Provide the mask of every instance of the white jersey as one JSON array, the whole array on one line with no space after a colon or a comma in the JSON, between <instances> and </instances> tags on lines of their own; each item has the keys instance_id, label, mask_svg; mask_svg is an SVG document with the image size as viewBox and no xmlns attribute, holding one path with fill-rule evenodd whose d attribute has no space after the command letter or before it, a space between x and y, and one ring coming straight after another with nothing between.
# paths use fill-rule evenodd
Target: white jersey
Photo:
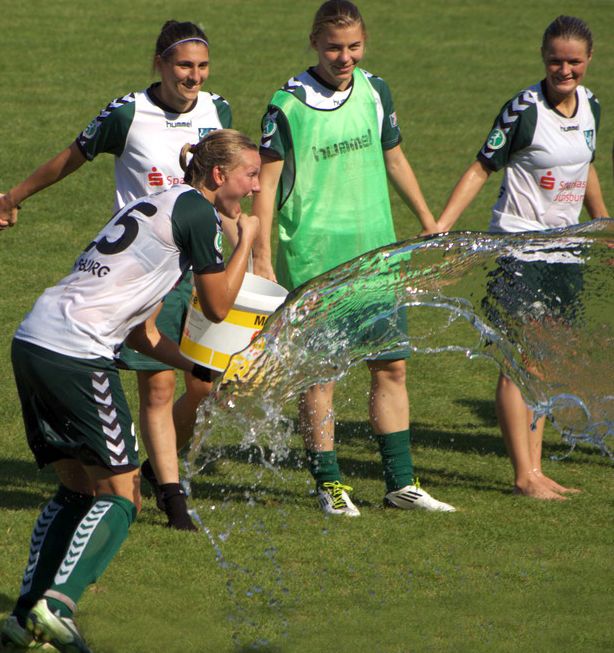
<instances>
[{"instance_id":1,"label":"white jersey","mask_svg":"<svg viewBox=\"0 0 614 653\"><path fill-rule=\"evenodd\" d=\"M576 88L577 108L573 117L566 117L551 107L546 98L542 82L523 91L505 105L496 120L488 138L478 155L479 160L492 170L504 169L504 177L497 202L493 208L490 230L496 232L536 231L569 226L578 223L586 189L589 167L595 155L596 137L599 124L599 103L591 92L583 86Z\"/></svg>"},{"instance_id":2,"label":"white jersey","mask_svg":"<svg viewBox=\"0 0 614 653\"><path fill-rule=\"evenodd\" d=\"M232 118L229 105L221 96L206 92L200 92L194 105L188 112L178 114L158 101L152 91L158 84L144 91L136 92L114 100L97 116L79 136L76 141L81 151L87 159L91 160L100 153L107 152L115 155L115 182L116 186L115 209L120 208L137 198L183 183L183 172L179 163L179 152L186 143L195 144L210 131L231 127Z\"/></svg>"},{"instance_id":3,"label":"white jersey","mask_svg":"<svg viewBox=\"0 0 614 653\"><path fill-rule=\"evenodd\" d=\"M102 229L96 238L77 259L70 274L41 295L16 332L15 337L65 355L88 359L99 357L112 359L120 345L135 326L145 321L192 264L198 273L223 270L220 218L212 205L197 191L186 185L178 185L167 191L140 198L126 206Z\"/></svg>"}]
</instances>

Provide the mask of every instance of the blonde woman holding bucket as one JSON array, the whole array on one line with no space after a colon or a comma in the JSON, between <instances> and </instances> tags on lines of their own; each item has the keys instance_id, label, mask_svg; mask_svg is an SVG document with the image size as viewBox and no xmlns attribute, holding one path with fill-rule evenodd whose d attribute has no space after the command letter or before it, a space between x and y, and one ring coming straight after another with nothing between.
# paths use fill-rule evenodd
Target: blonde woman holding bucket
<instances>
[{"instance_id":1,"label":"blonde woman holding bucket","mask_svg":"<svg viewBox=\"0 0 614 653\"><path fill-rule=\"evenodd\" d=\"M115 208L119 209L137 197L157 192L184 180L178 160L179 151L185 142L196 143L211 130L231 127L232 119L230 106L221 96L202 90L209 74L209 40L201 28L193 23L170 20L164 24L156 41L153 65L161 79L146 89L112 100L76 139L74 143L39 168L29 177L0 198L0 230L16 224L18 207L33 194L61 180L101 154L108 153L115 156ZM142 472L155 491L158 507L167 513L169 527L194 531L180 486L177 451L191 438L197 406L211 389L211 378L199 380L189 373L184 375L186 391L175 403L176 371L169 366L124 346L117 361L122 367L136 371L138 380L140 429L149 457L143 464ZM168 337L180 339L182 322L191 296L190 274L166 298L157 325ZM235 237L231 222L222 217L225 230Z\"/></svg>"},{"instance_id":2,"label":"blonde woman holding bucket","mask_svg":"<svg viewBox=\"0 0 614 653\"><path fill-rule=\"evenodd\" d=\"M78 256L70 274L43 293L18 328L12 344L12 362L29 445L39 467L52 465L60 485L41 513L34 527L19 599L1 631L2 645L86 653L90 650L72 619L83 591L103 573L125 539L141 505L137 445L135 431L114 358L124 340L143 353L201 378L208 370L182 357L177 343L160 332L155 323L162 301L188 269L193 269L194 284L204 315L213 322L221 322L234 304L245 274L249 253L259 229L258 217L241 214L239 202L259 189L260 158L255 144L235 130L218 130L194 146L188 145L181 151L186 181L160 193L135 199L118 212ZM226 267L221 250L221 212L238 219L238 243ZM186 166L187 153L193 156Z\"/></svg>"}]
</instances>

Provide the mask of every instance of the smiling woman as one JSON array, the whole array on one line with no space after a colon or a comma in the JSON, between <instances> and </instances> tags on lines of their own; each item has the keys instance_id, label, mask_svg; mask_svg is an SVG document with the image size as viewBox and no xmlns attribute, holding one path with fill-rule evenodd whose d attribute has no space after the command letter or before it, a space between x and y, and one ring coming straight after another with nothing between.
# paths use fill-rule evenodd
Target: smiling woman
<instances>
[{"instance_id":1,"label":"smiling woman","mask_svg":"<svg viewBox=\"0 0 614 653\"><path fill-rule=\"evenodd\" d=\"M576 109L577 102L575 94L576 89L585 76L589 64L592 58L592 36L585 23L576 19L567 22L564 27L555 21L545 32L542 47L542 56L545 66L546 77L545 81L549 102L567 117L571 117Z\"/></svg>"},{"instance_id":2,"label":"smiling woman","mask_svg":"<svg viewBox=\"0 0 614 653\"><path fill-rule=\"evenodd\" d=\"M86 270L77 265L54 286L44 291L17 329L12 348L13 367L29 445L39 467L52 466L61 484L37 520L31 539L30 559L24 573L22 589L15 607L0 631L0 647L86 653L90 650L73 621L77 603L87 587L98 579L123 543L141 505L136 435L114 358L117 348L127 339L141 351L173 367L201 376L204 370L181 355L177 344L156 327L157 306L190 266L198 299L206 318L216 322L223 320L235 301L245 274L249 255L259 224L257 216L237 215L240 200L258 190L259 157L255 143L235 130L216 130L195 145L186 144L181 156L187 182L153 195L143 195L116 213L84 250L78 260L86 262ZM222 255L220 209L238 216L238 243L226 266ZM107 270L104 275L92 274L92 270ZM193 158L186 162L188 149Z\"/></svg>"},{"instance_id":3,"label":"smiling woman","mask_svg":"<svg viewBox=\"0 0 614 653\"><path fill-rule=\"evenodd\" d=\"M318 54L318 63L315 70L324 80L339 91L344 91L351 84L353 71L363 57L365 49L366 33L360 24L354 24L346 27L337 27L331 26L327 29L312 32L311 39L311 44Z\"/></svg>"},{"instance_id":4,"label":"smiling woman","mask_svg":"<svg viewBox=\"0 0 614 653\"><path fill-rule=\"evenodd\" d=\"M291 290L314 277L372 249L396 241L388 192L388 177L406 205L418 217L423 232L432 233L436 225L412 169L401 148L401 136L389 87L384 80L360 68L367 37L365 22L356 5L346 0L329 0L321 5L314 18L309 39L318 64L294 77L273 95L263 122L261 191L255 199L253 210L262 220L262 230L254 254L254 272L274 280L271 258L270 238L274 212L278 210L279 242L276 271L280 284ZM409 509L451 511L455 508L430 496L415 480L409 448L409 402L405 385L405 350L367 361L372 380L369 407L371 422L380 447L386 480L386 505ZM334 447L333 382L310 388L299 401L300 422L310 468L316 482L320 507L328 514L357 517L360 513L347 494L351 488L343 485ZM398 328L407 329L404 318Z\"/></svg>"},{"instance_id":5,"label":"smiling woman","mask_svg":"<svg viewBox=\"0 0 614 653\"><path fill-rule=\"evenodd\" d=\"M184 113L190 110L197 99L203 83L207 80L209 72L209 48L204 33L202 38L198 37L181 39L165 48L155 55L154 62L154 68L159 72L161 79L160 85L153 88L153 93L160 101L173 109L178 113ZM159 43L157 49L163 46Z\"/></svg>"},{"instance_id":6,"label":"smiling woman","mask_svg":"<svg viewBox=\"0 0 614 653\"><path fill-rule=\"evenodd\" d=\"M115 155L115 208L120 209L135 198L169 188L183 181L183 172L179 163L179 153L185 142L196 143L210 131L231 127L232 120L230 106L222 96L201 90L209 72L209 41L203 30L193 23L170 20L164 24L156 40L153 67L161 79L144 90L113 99L80 134L73 143L0 198L0 230L16 224L18 205L35 193L59 181L102 153ZM184 496L180 488L176 450L191 437L197 406L210 389L211 380L196 379L190 374L185 374L186 392L174 405L176 375L172 368L123 346L119 360L124 367L137 371L140 405L140 428L149 457L143 465L143 474L154 487L158 506L166 512L170 527L193 530L194 526L187 513ZM178 340L191 293L189 274L166 298L158 319L158 327L169 337ZM230 238L235 239L234 227L230 224ZM230 222L223 217L223 226L228 227Z\"/></svg>"},{"instance_id":7,"label":"smiling woman","mask_svg":"<svg viewBox=\"0 0 614 653\"><path fill-rule=\"evenodd\" d=\"M600 106L593 93L581 85L592 57L593 43L590 29L583 20L570 16L558 16L544 32L541 51L545 70L545 79L521 92L504 105L476 159L467 169L452 192L438 223L439 231L448 231L481 190L491 173L503 169L504 175L498 197L492 212L490 230L496 232L540 231L577 224L584 205L592 219L607 216L598 176L594 165L596 138L600 117ZM542 473L541 456L545 417L534 422L534 414L525 403L518 387L505 375L501 373L496 392L496 407L500 426L514 469L514 489L516 493L546 500L563 500L563 494L575 491L557 483ZM559 298L572 296L581 284L582 274L577 265L562 264L547 260L527 261L511 257L501 257L500 267L489 284L488 303L498 302L517 317L523 298L512 295L536 296L547 303L549 291L555 304L566 304Z\"/></svg>"}]
</instances>

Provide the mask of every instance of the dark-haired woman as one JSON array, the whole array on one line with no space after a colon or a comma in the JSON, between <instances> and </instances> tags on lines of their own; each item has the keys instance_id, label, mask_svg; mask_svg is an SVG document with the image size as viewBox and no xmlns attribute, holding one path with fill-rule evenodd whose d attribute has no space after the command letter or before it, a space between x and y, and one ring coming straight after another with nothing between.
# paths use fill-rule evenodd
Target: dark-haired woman
<instances>
[{"instance_id":1,"label":"dark-haired woman","mask_svg":"<svg viewBox=\"0 0 614 653\"><path fill-rule=\"evenodd\" d=\"M231 112L228 103L221 96L201 90L209 74L209 43L205 34L195 23L167 21L157 38L153 65L161 80L143 91L131 93L112 101L81 133L73 143L0 198L0 229L15 225L18 205L35 193L55 183L101 153L109 153L115 155L115 208L120 209L135 198L162 190L182 181L183 174L178 162L178 153L185 142L197 143L209 131L231 127ZM196 380L189 373L185 375L186 393L174 403L176 376L173 368L124 347L121 354L121 366L137 371L140 406L140 428L150 458L143 465L143 473L155 488L159 507L165 510L172 528L193 529L180 486L176 452L191 437L197 406L210 389L210 380ZM191 288L188 276L167 298L158 320L158 327L168 336L177 340L180 336L183 316L188 304Z\"/></svg>"},{"instance_id":2,"label":"dark-haired woman","mask_svg":"<svg viewBox=\"0 0 614 653\"><path fill-rule=\"evenodd\" d=\"M154 319L161 301L191 266L196 291L205 315L214 323L223 320L235 301L245 273L250 250L259 228L258 217L240 214L240 200L258 190L260 158L255 144L235 130L219 130L181 151L186 181L158 194L135 199L119 211L80 254L68 276L44 292L18 328L13 341L12 360L29 445L39 466L52 465L59 479L59 488L40 514L33 531L19 599L1 632L2 644L37 649L37 641L70 653L90 651L73 622L73 614L83 591L101 575L123 542L141 504L136 436L114 358L124 339L141 351L175 368L201 375L206 371L181 356L177 343L160 332ZM238 243L226 267L222 253L220 212L238 220ZM188 150L193 156L186 166Z\"/></svg>"},{"instance_id":3,"label":"dark-haired woman","mask_svg":"<svg viewBox=\"0 0 614 653\"><path fill-rule=\"evenodd\" d=\"M592 56L593 44L591 32L585 22L576 17L558 16L544 32L541 52L545 68L545 79L522 91L504 105L474 163L470 165L454 189L438 222L438 231L448 231L479 192L492 172L504 169L504 176L491 219L490 230L494 232L540 231L577 224L583 205L592 218L608 216L597 173L593 164L600 113L598 101L588 89L581 85ZM544 418L539 419L533 429L534 414L525 403L517 386L505 375L501 373L496 392L497 416L515 472L515 492L540 499L563 500L563 494L573 490L557 483L542 472L541 461ZM558 288L554 303L574 290L573 265L543 261L524 261L517 258L505 262L496 285L505 294L498 301L508 305L518 301L518 284L555 277ZM536 289L523 285L523 294L531 295ZM548 290L542 286L540 300L547 298ZM510 310L522 309L520 304Z\"/></svg>"}]
</instances>

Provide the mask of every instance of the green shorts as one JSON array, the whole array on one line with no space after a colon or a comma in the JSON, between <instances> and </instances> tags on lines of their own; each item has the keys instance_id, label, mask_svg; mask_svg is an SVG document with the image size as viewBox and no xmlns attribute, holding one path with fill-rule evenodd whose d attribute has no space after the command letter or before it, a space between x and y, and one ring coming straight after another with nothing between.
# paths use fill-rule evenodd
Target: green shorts
<instances>
[{"instance_id":1,"label":"green shorts","mask_svg":"<svg viewBox=\"0 0 614 653\"><path fill-rule=\"evenodd\" d=\"M541 322L547 319L553 319L571 325L577 321L582 313L583 266L579 264L542 261L524 261L511 256L497 258L498 267L488 274L487 295L481 304L492 324L505 331L511 323Z\"/></svg>"},{"instance_id":2,"label":"green shorts","mask_svg":"<svg viewBox=\"0 0 614 653\"><path fill-rule=\"evenodd\" d=\"M359 352L364 355L364 360L370 361L383 360L400 360L409 358L410 350L407 344L408 338L408 311L407 307L401 307L397 310L390 304L386 303L377 308L380 318L370 323L362 317L364 312L358 304L339 314L328 315L319 327L326 331L326 336L318 334L314 341L324 343L331 339L340 345L341 349L351 346L355 354ZM386 315L387 310L391 312Z\"/></svg>"},{"instance_id":3,"label":"green shorts","mask_svg":"<svg viewBox=\"0 0 614 653\"><path fill-rule=\"evenodd\" d=\"M59 460L67 458L77 459L85 465L101 466L119 474L138 468L138 446L134 426L120 380L119 373L113 362L102 358L88 360L66 356L18 339L12 339L12 359L14 374L21 403L28 443L40 468Z\"/></svg>"},{"instance_id":4,"label":"green shorts","mask_svg":"<svg viewBox=\"0 0 614 653\"><path fill-rule=\"evenodd\" d=\"M159 315L156 320L156 326L159 331L175 342L180 341L192 292L191 274L187 274L181 281L165 298ZM130 348L124 344L121 349L117 363L120 368L138 371L151 371L172 370L173 368Z\"/></svg>"},{"instance_id":5,"label":"green shorts","mask_svg":"<svg viewBox=\"0 0 614 653\"><path fill-rule=\"evenodd\" d=\"M386 318L383 318L375 322L372 327L365 332L365 337L372 341L379 342L383 339L390 338L393 340L408 340L408 309L402 306L396 313ZM410 350L408 346L404 345L399 345L399 347L388 352L371 357L365 359L370 361L377 360L398 360L410 358Z\"/></svg>"}]
</instances>

